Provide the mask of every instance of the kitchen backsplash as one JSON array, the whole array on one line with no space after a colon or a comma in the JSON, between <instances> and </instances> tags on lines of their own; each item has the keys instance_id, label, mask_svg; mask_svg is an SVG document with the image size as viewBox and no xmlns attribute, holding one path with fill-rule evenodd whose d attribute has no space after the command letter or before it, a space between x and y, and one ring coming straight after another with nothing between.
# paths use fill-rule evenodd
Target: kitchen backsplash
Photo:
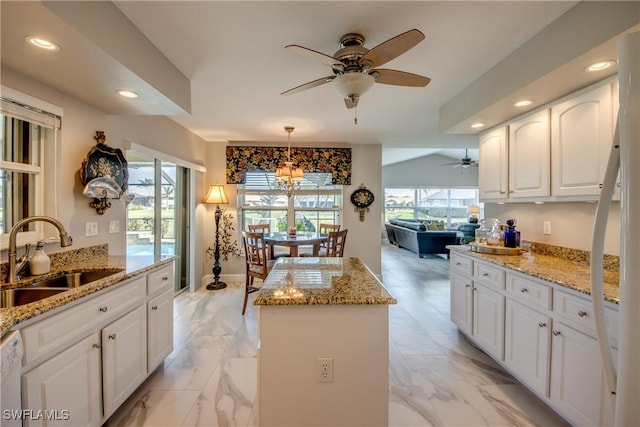
<instances>
[{"instance_id":1,"label":"kitchen backsplash","mask_svg":"<svg viewBox=\"0 0 640 427\"><path fill-rule=\"evenodd\" d=\"M564 259L584 265L590 265L590 252L583 250L557 246L536 242L522 241L522 247L534 253L552 256ZM603 267L606 269L619 270L620 261L618 256L604 254Z\"/></svg>"}]
</instances>

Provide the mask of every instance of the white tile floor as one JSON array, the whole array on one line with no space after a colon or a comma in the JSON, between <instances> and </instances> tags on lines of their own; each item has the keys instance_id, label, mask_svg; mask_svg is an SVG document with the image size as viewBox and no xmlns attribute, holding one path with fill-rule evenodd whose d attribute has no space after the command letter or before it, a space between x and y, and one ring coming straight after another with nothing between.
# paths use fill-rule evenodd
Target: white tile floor
<instances>
[{"instance_id":1,"label":"white tile floor","mask_svg":"<svg viewBox=\"0 0 640 427\"><path fill-rule=\"evenodd\" d=\"M419 259L414 253L383 244L383 283L399 301L398 305L390 307L390 373L389 425L393 427L454 426L566 426L565 422L488 357L471 345L449 320L449 303L448 260L438 256ZM204 290L180 295L175 299L175 350L166 360L163 368L154 373L111 419L107 425L148 427L165 426L255 426L256 373L256 307L249 305L245 317L240 314L243 295L242 284L234 284L227 289L213 292Z\"/></svg>"}]
</instances>

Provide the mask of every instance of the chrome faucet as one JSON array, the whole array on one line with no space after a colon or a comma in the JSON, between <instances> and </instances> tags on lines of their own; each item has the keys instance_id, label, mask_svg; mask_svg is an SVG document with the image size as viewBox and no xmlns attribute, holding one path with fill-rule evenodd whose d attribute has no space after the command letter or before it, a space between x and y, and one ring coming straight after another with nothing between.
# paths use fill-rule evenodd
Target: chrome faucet
<instances>
[{"instance_id":1,"label":"chrome faucet","mask_svg":"<svg viewBox=\"0 0 640 427\"><path fill-rule=\"evenodd\" d=\"M58 230L60 234L60 243L61 247L66 247L72 245L72 238L68 235L63 226L58 220L47 216L31 216L23 219L17 222L12 228L10 232L9 239L8 257L9 259L9 270L7 280L8 283L18 282L18 273L23 270L28 262L28 247L26 250L25 256L21 257L19 261L16 261L17 252L16 241L18 231L26 225L32 222L39 221L47 222L55 226Z\"/></svg>"}]
</instances>

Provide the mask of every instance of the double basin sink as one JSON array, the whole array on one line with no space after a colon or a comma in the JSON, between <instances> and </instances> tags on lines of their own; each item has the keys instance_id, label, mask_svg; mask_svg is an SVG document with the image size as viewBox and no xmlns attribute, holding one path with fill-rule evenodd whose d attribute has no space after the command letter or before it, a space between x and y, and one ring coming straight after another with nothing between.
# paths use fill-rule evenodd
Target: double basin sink
<instances>
[{"instance_id":1,"label":"double basin sink","mask_svg":"<svg viewBox=\"0 0 640 427\"><path fill-rule=\"evenodd\" d=\"M12 289L2 290L0 298L0 308L6 308L13 307L35 302L40 300L74 288L78 288L104 278L123 271L122 269L101 269L81 272L67 273L40 281L31 284L24 287Z\"/></svg>"}]
</instances>

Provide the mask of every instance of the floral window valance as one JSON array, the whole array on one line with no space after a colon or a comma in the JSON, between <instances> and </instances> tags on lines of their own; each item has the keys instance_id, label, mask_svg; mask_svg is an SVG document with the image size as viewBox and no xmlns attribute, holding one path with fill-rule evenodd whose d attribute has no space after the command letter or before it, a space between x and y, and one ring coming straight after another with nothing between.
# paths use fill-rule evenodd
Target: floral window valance
<instances>
[{"instance_id":1,"label":"floral window valance","mask_svg":"<svg viewBox=\"0 0 640 427\"><path fill-rule=\"evenodd\" d=\"M275 171L280 164L287 160L287 147L263 147L235 146L226 148L226 183L231 184L244 184L245 171ZM334 184L351 185L351 148L313 148L291 147L291 161L306 172L324 172L332 174Z\"/></svg>"}]
</instances>

